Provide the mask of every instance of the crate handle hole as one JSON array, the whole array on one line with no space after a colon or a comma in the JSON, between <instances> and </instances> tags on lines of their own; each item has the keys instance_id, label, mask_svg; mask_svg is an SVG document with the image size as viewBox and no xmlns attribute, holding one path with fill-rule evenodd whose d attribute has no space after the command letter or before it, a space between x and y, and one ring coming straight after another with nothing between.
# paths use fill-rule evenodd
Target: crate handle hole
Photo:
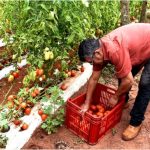
<instances>
[{"instance_id":1,"label":"crate handle hole","mask_svg":"<svg viewBox=\"0 0 150 150\"><path fill-rule=\"evenodd\" d=\"M107 93L108 92L112 94L115 94L115 91L111 89L107 89Z\"/></svg>"}]
</instances>

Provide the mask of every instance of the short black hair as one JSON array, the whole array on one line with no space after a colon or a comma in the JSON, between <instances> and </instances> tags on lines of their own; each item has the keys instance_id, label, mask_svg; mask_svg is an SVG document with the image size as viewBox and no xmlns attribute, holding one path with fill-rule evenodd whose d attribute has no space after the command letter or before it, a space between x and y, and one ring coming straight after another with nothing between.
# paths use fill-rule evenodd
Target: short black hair
<instances>
[{"instance_id":1,"label":"short black hair","mask_svg":"<svg viewBox=\"0 0 150 150\"><path fill-rule=\"evenodd\" d=\"M80 43L78 53L80 61L86 62L85 61L85 57L92 57L93 56L93 52L100 47L99 39L95 39L93 38L91 39L86 39L84 40Z\"/></svg>"}]
</instances>

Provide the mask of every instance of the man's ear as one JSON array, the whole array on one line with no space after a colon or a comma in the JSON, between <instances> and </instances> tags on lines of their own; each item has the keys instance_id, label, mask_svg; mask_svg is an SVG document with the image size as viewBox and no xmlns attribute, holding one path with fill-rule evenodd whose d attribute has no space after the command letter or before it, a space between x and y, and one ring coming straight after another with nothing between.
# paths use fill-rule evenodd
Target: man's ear
<instances>
[{"instance_id":1,"label":"man's ear","mask_svg":"<svg viewBox=\"0 0 150 150\"><path fill-rule=\"evenodd\" d=\"M101 50L99 49L97 49L93 52L96 53L101 54Z\"/></svg>"},{"instance_id":2,"label":"man's ear","mask_svg":"<svg viewBox=\"0 0 150 150\"><path fill-rule=\"evenodd\" d=\"M99 52L99 49L97 49L93 52Z\"/></svg>"}]
</instances>

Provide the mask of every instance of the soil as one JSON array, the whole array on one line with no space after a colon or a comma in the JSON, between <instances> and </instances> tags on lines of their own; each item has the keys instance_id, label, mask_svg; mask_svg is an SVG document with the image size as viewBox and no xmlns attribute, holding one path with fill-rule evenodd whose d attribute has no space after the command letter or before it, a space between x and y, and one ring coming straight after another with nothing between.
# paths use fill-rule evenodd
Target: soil
<instances>
[{"instance_id":1,"label":"soil","mask_svg":"<svg viewBox=\"0 0 150 150\"><path fill-rule=\"evenodd\" d=\"M12 83L10 83L6 80L8 80L7 77L0 80L0 92L1 90L0 95L0 103L3 101L6 94L9 90L11 88L10 93L9 91L8 96L12 94L14 95L17 94L21 87L23 87L22 81L24 77L26 74L26 68L28 67L24 67L20 70L19 74L19 78L15 79ZM10 87L12 86L12 88Z\"/></svg>"},{"instance_id":2,"label":"soil","mask_svg":"<svg viewBox=\"0 0 150 150\"><path fill-rule=\"evenodd\" d=\"M64 126L66 125L64 125L59 128L57 133L49 135L46 134L40 127L36 129L32 136L29 140L24 146L23 149L56 149L58 145L58 143L62 145L63 145L62 149L150 149L150 125L149 127L150 121L150 105L149 105L145 115L145 119L140 133L139 133L138 137L131 141L126 142L121 139L121 135L123 131L127 126L130 118L129 114L131 110L137 93L138 87L139 75L135 78L135 82L134 85L131 90L130 95L129 106L128 108L123 110L121 121L113 128L116 134L112 134L112 130L108 131L106 135L95 145L90 145L85 142L75 135ZM26 73L26 67L24 67L20 73L19 77L15 82L12 89L9 94L16 94L23 85L22 84L22 80L24 76ZM12 84L8 83L6 78L0 80L0 104L3 100L5 95L8 91L11 85ZM105 83L109 83L112 87L117 87L117 80L114 78L110 80L110 79L106 77L105 79ZM86 86L84 86L78 92L73 95L73 97L75 97L81 93L85 92Z\"/></svg>"},{"instance_id":3,"label":"soil","mask_svg":"<svg viewBox=\"0 0 150 150\"><path fill-rule=\"evenodd\" d=\"M0 47L0 57L1 55L5 50L4 47Z\"/></svg>"}]
</instances>

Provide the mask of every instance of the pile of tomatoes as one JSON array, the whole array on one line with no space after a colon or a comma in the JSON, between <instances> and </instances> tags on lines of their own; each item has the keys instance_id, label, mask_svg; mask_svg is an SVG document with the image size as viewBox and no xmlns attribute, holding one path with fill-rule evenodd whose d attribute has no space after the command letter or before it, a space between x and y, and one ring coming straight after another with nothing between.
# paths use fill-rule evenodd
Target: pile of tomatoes
<instances>
[{"instance_id":1,"label":"pile of tomatoes","mask_svg":"<svg viewBox=\"0 0 150 150\"><path fill-rule=\"evenodd\" d=\"M101 118L109 114L110 112L110 110L106 109L106 107L102 104L96 104L98 105L91 104L89 110L87 112L91 114L92 116L96 117L100 117Z\"/></svg>"}]
</instances>

